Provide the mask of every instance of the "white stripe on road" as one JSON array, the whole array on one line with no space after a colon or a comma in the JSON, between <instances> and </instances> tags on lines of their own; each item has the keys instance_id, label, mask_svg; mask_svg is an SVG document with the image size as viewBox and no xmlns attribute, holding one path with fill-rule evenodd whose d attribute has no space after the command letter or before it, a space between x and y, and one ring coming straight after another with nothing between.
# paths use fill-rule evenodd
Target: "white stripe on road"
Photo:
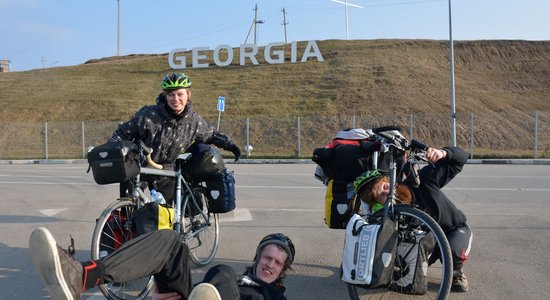
<instances>
[{"instance_id":1,"label":"white stripe on road","mask_svg":"<svg viewBox=\"0 0 550 300\"><path fill-rule=\"evenodd\" d=\"M250 210L259 211L276 211L295 212L324 212L324 208L323 210L313 209L291 209L277 208L271 209L273 208L249 208Z\"/></svg>"},{"instance_id":2,"label":"white stripe on road","mask_svg":"<svg viewBox=\"0 0 550 300\"><path fill-rule=\"evenodd\" d=\"M62 208L64 209L45 209L39 210L39 212L49 217L53 216L67 210L67 208Z\"/></svg>"},{"instance_id":3,"label":"white stripe on road","mask_svg":"<svg viewBox=\"0 0 550 300\"><path fill-rule=\"evenodd\" d=\"M314 175L315 174L311 173L288 173L262 173L252 172L248 172L242 173L244 172L237 172L239 173L235 173L235 175L265 175L282 176L280 175L287 176L311 176L313 179Z\"/></svg>"},{"instance_id":4,"label":"white stripe on road","mask_svg":"<svg viewBox=\"0 0 550 300\"><path fill-rule=\"evenodd\" d=\"M49 178L53 176L51 175L19 175L9 174L11 175L5 174L0 174L0 177L21 177L25 178L29 177L36 178L42 178L46 177ZM53 177L60 178L81 178L84 176L82 175L56 175Z\"/></svg>"},{"instance_id":5,"label":"white stripe on road","mask_svg":"<svg viewBox=\"0 0 550 300\"><path fill-rule=\"evenodd\" d=\"M550 191L550 189L546 189L528 188L523 188L519 187L521 188L442 188L445 190L463 190L482 191L527 191L546 192Z\"/></svg>"},{"instance_id":6,"label":"white stripe on road","mask_svg":"<svg viewBox=\"0 0 550 300\"><path fill-rule=\"evenodd\" d=\"M447 187L442 190L462 190L469 191L467 190L476 191L519 191L550 192L550 189L532 188L521 188L523 187L515 188L468 188L470 187L463 188L451 187ZM0 184L14 184L37 185L99 185L95 183L79 182L33 182L25 181L27 182L9 181L0 181ZM236 189L245 188L245 189L250 188L275 189L325 189L325 186L264 186L266 185L250 186L236 185Z\"/></svg>"},{"instance_id":7,"label":"white stripe on road","mask_svg":"<svg viewBox=\"0 0 550 300\"><path fill-rule=\"evenodd\" d=\"M248 221L252 221L253 219L249 209L236 209L232 211L232 212L224 214L220 214L219 217L220 222L235 222Z\"/></svg>"},{"instance_id":8,"label":"white stripe on road","mask_svg":"<svg viewBox=\"0 0 550 300\"><path fill-rule=\"evenodd\" d=\"M95 183L77 182L33 182L25 181L27 182L22 182L10 181L12 182L4 181L0 181L0 184L23 184L28 185L32 184L33 185L99 185Z\"/></svg>"},{"instance_id":9,"label":"white stripe on road","mask_svg":"<svg viewBox=\"0 0 550 300\"><path fill-rule=\"evenodd\" d=\"M324 189L327 187L323 186L274 186L276 185L268 186L246 186L236 185L235 187L236 189L241 188L265 188L284 189Z\"/></svg>"}]
</instances>

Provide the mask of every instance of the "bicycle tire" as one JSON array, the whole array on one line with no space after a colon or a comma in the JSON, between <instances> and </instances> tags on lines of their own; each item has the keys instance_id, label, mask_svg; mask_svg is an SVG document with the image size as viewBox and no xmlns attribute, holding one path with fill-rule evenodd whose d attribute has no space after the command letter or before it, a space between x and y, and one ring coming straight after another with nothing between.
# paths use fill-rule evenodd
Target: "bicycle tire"
<instances>
[{"instance_id":1,"label":"bicycle tire","mask_svg":"<svg viewBox=\"0 0 550 300\"><path fill-rule=\"evenodd\" d=\"M189 256L192 262L199 266L206 266L213 260L217 252L219 240L219 219L217 214L209 212L207 194L206 190L202 187L194 187L193 192L197 201L197 207L189 200L183 209L182 220L183 227L182 232L182 236L189 249ZM198 208L203 213L198 213Z\"/></svg>"},{"instance_id":2,"label":"bicycle tire","mask_svg":"<svg viewBox=\"0 0 550 300\"><path fill-rule=\"evenodd\" d=\"M439 262L435 262L428 267L428 290L426 294L422 295L411 295L390 290L389 288L373 289L365 289L353 284L347 283L347 287L350 299L354 300L363 299L436 299L440 300L447 299L450 292L452 281L452 256L450 247L447 239L443 231L434 219L424 212L408 205L394 205L394 217L398 224L399 232L408 231L420 228L428 233L432 233L436 243L435 250L441 251ZM401 242L401 233L397 244ZM405 220L407 220L408 225L403 225ZM398 267L395 272L399 272Z\"/></svg>"},{"instance_id":3,"label":"bicycle tire","mask_svg":"<svg viewBox=\"0 0 550 300\"><path fill-rule=\"evenodd\" d=\"M113 252L125 243L136 237L135 228L133 224L134 214L136 207L135 203L129 198L123 198L117 200L106 208L96 222L91 245L91 258L96 260ZM99 285L99 288L105 297L112 300L141 300L146 298L150 291L153 283L153 276L150 276L122 283L113 282Z\"/></svg>"}]
</instances>

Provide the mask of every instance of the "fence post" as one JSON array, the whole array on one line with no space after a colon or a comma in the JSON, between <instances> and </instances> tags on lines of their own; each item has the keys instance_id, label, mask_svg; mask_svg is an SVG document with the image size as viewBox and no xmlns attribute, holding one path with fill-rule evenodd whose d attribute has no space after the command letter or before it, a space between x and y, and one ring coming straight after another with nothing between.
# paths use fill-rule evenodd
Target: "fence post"
<instances>
[{"instance_id":1,"label":"fence post","mask_svg":"<svg viewBox=\"0 0 550 300\"><path fill-rule=\"evenodd\" d=\"M356 116L354 115L352 115L352 128L356 128Z\"/></svg>"},{"instance_id":2,"label":"fence post","mask_svg":"<svg viewBox=\"0 0 550 300\"><path fill-rule=\"evenodd\" d=\"M85 141L85 131L84 122L81 123L82 140L82 150L83 152L82 151L83 158L86 158Z\"/></svg>"},{"instance_id":3,"label":"fence post","mask_svg":"<svg viewBox=\"0 0 550 300\"><path fill-rule=\"evenodd\" d=\"M473 159L474 143L474 114L472 111L470 114L470 159Z\"/></svg>"},{"instance_id":4,"label":"fence post","mask_svg":"<svg viewBox=\"0 0 550 300\"><path fill-rule=\"evenodd\" d=\"M300 118L298 115L297 120L297 154L298 158L300 158L301 152L300 146L301 144L301 125Z\"/></svg>"},{"instance_id":5,"label":"fence post","mask_svg":"<svg viewBox=\"0 0 550 300\"><path fill-rule=\"evenodd\" d=\"M534 146L535 150L534 151L534 158L537 159L538 159L538 111L535 112L534 133L535 142Z\"/></svg>"},{"instance_id":6,"label":"fence post","mask_svg":"<svg viewBox=\"0 0 550 300\"><path fill-rule=\"evenodd\" d=\"M45 124L45 159L48 160L48 125L46 121Z\"/></svg>"},{"instance_id":7,"label":"fence post","mask_svg":"<svg viewBox=\"0 0 550 300\"><path fill-rule=\"evenodd\" d=\"M250 156L250 148L249 131L249 117L247 117L246 120L246 134L245 132L246 138L246 142L245 147L246 157L249 158Z\"/></svg>"}]
</instances>

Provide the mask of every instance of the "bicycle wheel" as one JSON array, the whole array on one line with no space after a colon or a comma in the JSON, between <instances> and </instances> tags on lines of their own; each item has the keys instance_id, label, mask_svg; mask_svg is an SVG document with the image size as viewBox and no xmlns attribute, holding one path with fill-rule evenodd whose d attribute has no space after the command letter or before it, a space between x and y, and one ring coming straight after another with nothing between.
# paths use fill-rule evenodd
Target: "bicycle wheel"
<instances>
[{"instance_id":1,"label":"bicycle wheel","mask_svg":"<svg viewBox=\"0 0 550 300\"><path fill-rule=\"evenodd\" d=\"M188 246L190 251L190 258L192 262L199 266L204 266L210 263L214 258L218 250L219 232L218 215L209 212L208 205L208 201L205 189L201 187L194 187L193 192L197 201L196 203L189 199L182 215L183 230L182 234L184 241Z\"/></svg>"},{"instance_id":2,"label":"bicycle wheel","mask_svg":"<svg viewBox=\"0 0 550 300\"><path fill-rule=\"evenodd\" d=\"M450 247L447 239L441 227L429 215L422 211L413 207L405 205L394 205L394 217L398 224L399 237L398 240L398 246L405 242L406 237L419 232L432 235L435 241L435 247L431 254L429 259L430 263L427 269L427 292L422 295L411 295L399 290L393 291L388 288L374 289L365 289L355 285L347 283L349 295L351 300L364 299L446 299L450 291L452 280L452 256ZM394 273L393 280L397 280L404 276L405 270L396 263L394 267Z\"/></svg>"},{"instance_id":3,"label":"bicycle wheel","mask_svg":"<svg viewBox=\"0 0 550 300\"><path fill-rule=\"evenodd\" d=\"M92 259L98 259L111 253L136 236L133 224L134 214L136 207L133 201L127 197L116 201L105 209L96 223L92 240L91 255ZM146 298L153 284L153 276L146 277L126 282L113 282L100 285L99 288L105 297L113 300L129 299L140 300Z\"/></svg>"}]
</instances>

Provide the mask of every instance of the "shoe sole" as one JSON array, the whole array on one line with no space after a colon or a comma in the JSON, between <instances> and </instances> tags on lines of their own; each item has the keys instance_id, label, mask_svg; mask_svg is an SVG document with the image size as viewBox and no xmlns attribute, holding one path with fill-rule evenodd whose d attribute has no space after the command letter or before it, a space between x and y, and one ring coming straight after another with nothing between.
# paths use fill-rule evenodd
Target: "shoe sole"
<instances>
[{"instance_id":1,"label":"shoe sole","mask_svg":"<svg viewBox=\"0 0 550 300\"><path fill-rule=\"evenodd\" d=\"M202 283L193 288L188 298L188 300L222 300L222 299L216 287L209 283Z\"/></svg>"},{"instance_id":2,"label":"shoe sole","mask_svg":"<svg viewBox=\"0 0 550 300\"><path fill-rule=\"evenodd\" d=\"M72 295L65 281L62 270L56 242L50 232L45 228L38 228L32 232L29 244L31 259L35 269L45 285L52 299L57 300L75 300Z\"/></svg>"}]
</instances>

